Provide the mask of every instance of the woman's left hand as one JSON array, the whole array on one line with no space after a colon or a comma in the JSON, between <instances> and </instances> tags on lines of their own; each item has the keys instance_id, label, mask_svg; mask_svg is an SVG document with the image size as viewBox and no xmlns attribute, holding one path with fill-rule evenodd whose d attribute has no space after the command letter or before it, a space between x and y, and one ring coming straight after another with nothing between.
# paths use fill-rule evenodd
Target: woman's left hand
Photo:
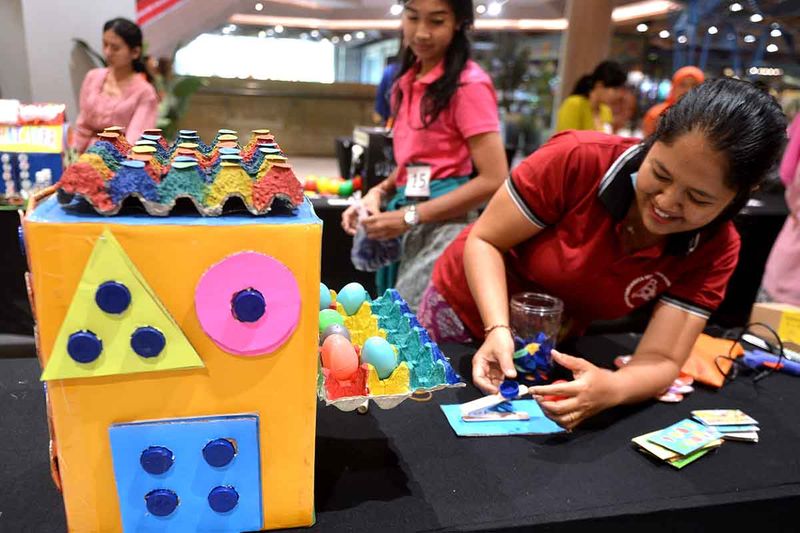
<instances>
[{"instance_id":1,"label":"woman's left hand","mask_svg":"<svg viewBox=\"0 0 800 533\"><path fill-rule=\"evenodd\" d=\"M366 218L361 222L366 230L367 235L370 239L381 240L388 240L399 236L403 234L409 229L403 218L404 210L394 210L375 214Z\"/></svg>"},{"instance_id":2,"label":"woman's left hand","mask_svg":"<svg viewBox=\"0 0 800 533\"><path fill-rule=\"evenodd\" d=\"M615 389L614 372L596 366L584 359L564 354L552 350L553 360L573 373L574 381L531 387L529 391L540 406L545 415L567 430L571 430L588 418L618 403L615 399L619 394Z\"/></svg>"}]
</instances>

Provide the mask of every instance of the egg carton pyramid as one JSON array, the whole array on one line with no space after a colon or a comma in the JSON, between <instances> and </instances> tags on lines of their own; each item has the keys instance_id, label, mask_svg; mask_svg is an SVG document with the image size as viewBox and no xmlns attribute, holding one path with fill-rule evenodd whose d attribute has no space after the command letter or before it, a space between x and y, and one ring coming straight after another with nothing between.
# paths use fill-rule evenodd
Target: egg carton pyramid
<instances>
[{"instance_id":1,"label":"egg carton pyramid","mask_svg":"<svg viewBox=\"0 0 800 533\"><path fill-rule=\"evenodd\" d=\"M210 145L205 145L194 130L182 130L173 143L168 143L158 130L147 130L140 140L131 145L118 128L112 127L99 134L97 141L77 161L65 170L59 185L59 198L62 203L70 203L77 197L85 199L99 214L116 215L127 198L136 197L151 216L167 216L180 198L189 199L202 216L220 216L229 200L237 197L254 216L268 213L276 201L293 209L303 202L303 189L285 155L269 130L253 130L247 143L242 147L234 130L220 129Z\"/></svg>"},{"instance_id":2,"label":"egg carton pyramid","mask_svg":"<svg viewBox=\"0 0 800 533\"><path fill-rule=\"evenodd\" d=\"M328 405L332 405L344 411L351 411L371 400L383 409L392 409L414 394L429 393L446 388L466 386L442 352L397 291L390 288L381 296L371 301L364 301L355 313L349 315L341 301L335 303L336 311L342 318L342 324L347 330L360 362L352 374L344 379L337 379L324 363L320 364L318 375L318 397ZM382 373L390 373L383 380L375 366L366 361L364 347L376 337L385 339L394 351L397 363Z\"/></svg>"}]
</instances>

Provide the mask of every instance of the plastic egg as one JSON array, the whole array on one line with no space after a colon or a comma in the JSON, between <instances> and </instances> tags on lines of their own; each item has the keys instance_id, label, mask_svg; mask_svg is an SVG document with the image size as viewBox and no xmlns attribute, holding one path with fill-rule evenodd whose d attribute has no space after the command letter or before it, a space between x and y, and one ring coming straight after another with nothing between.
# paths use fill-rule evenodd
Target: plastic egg
<instances>
[{"instance_id":1,"label":"plastic egg","mask_svg":"<svg viewBox=\"0 0 800 533\"><path fill-rule=\"evenodd\" d=\"M320 344L323 344L326 339L331 335L341 335L351 342L351 338L349 330L343 325L337 323L333 323L324 330L320 337Z\"/></svg>"},{"instance_id":2,"label":"plastic egg","mask_svg":"<svg viewBox=\"0 0 800 533\"><path fill-rule=\"evenodd\" d=\"M304 185L304 190L307 191L312 192L317 191L317 183L316 179L310 177L305 180Z\"/></svg>"},{"instance_id":3,"label":"plastic egg","mask_svg":"<svg viewBox=\"0 0 800 533\"><path fill-rule=\"evenodd\" d=\"M385 379L389 377L398 365L397 357L391 344L381 337L371 337L364 342L361 351L361 358L362 362L371 364L376 369L379 379Z\"/></svg>"},{"instance_id":4,"label":"plastic egg","mask_svg":"<svg viewBox=\"0 0 800 533\"><path fill-rule=\"evenodd\" d=\"M359 361L352 344L346 338L341 335L334 334L327 337L321 348L323 367L329 370L332 376L338 380L345 380L350 378L358 369L359 365Z\"/></svg>"},{"instance_id":5,"label":"plastic egg","mask_svg":"<svg viewBox=\"0 0 800 533\"><path fill-rule=\"evenodd\" d=\"M342 304L347 314L350 315L357 313L362 304L369 299L369 295L363 286L358 283L354 282L346 285L339 291L337 301Z\"/></svg>"},{"instance_id":6,"label":"plastic egg","mask_svg":"<svg viewBox=\"0 0 800 533\"><path fill-rule=\"evenodd\" d=\"M337 190L339 196L346 197L350 196L353 192L353 184L352 180L346 180L348 181L343 181L339 183L338 188L338 192Z\"/></svg>"},{"instance_id":7,"label":"plastic egg","mask_svg":"<svg viewBox=\"0 0 800 533\"><path fill-rule=\"evenodd\" d=\"M335 324L344 325L344 317L336 311L331 309L320 310L319 317L319 334L321 335L330 325Z\"/></svg>"},{"instance_id":8,"label":"plastic egg","mask_svg":"<svg viewBox=\"0 0 800 533\"><path fill-rule=\"evenodd\" d=\"M332 296L330 291L328 287L324 284L320 282L320 302L319 306L320 310L329 309L332 303Z\"/></svg>"}]
</instances>

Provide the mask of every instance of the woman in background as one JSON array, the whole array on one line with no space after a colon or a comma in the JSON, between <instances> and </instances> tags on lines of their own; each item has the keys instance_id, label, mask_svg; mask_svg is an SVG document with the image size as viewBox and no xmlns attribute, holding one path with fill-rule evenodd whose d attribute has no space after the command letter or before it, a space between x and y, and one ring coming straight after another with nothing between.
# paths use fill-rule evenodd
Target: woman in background
<instances>
[{"instance_id":1,"label":"woman in background","mask_svg":"<svg viewBox=\"0 0 800 533\"><path fill-rule=\"evenodd\" d=\"M659 119L662 114L679 100L692 88L704 82L705 78L703 72L699 68L692 66L686 66L679 69L674 73L669 94L665 101L650 108L643 118L642 132L645 137L654 134Z\"/></svg>"},{"instance_id":2,"label":"woman in background","mask_svg":"<svg viewBox=\"0 0 800 533\"><path fill-rule=\"evenodd\" d=\"M613 129L613 115L610 107L621 95L621 90L627 80L627 73L619 64L613 61L604 61L598 65L590 75L584 76L578 80L570 96L566 98L559 108L557 119L556 132L567 130L591 130L612 133Z\"/></svg>"},{"instance_id":3,"label":"woman in background","mask_svg":"<svg viewBox=\"0 0 800 533\"><path fill-rule=\"evenodd\" d=\"M136 24L124 18L116 18L105 23L103 30L103 54L108 66L91 70L84 79L80 94L80 109L70 146L81 154L95 141L95 135L107 127L117 125L125 128L125 134L130 143L138 140L144 130L156 126L158 106L158 97L142 59L142 31Z\"/></svg>"}]
</instances>

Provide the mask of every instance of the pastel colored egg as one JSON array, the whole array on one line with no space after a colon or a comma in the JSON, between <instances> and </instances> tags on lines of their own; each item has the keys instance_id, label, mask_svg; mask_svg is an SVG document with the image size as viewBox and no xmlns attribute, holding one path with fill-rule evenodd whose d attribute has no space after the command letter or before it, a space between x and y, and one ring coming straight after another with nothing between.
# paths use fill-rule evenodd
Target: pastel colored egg
<instances>
[{"instance_id":1,"label":"pastel colored egg","mask_svg":"<svg viewBox=\"0 0 800 533\"><path fill-rule=\"evenodd\" d=\"M360 283L353 282L346 285L339 291L337 299L339 303L341 303L348 315L352 315L358 312L359 308L365 301L369 300L369 296L366 290Z\"/></svg>"},{"instance_id":2,"label":"pastel colored egg","mask_svg":"<svg viewBox=\"0 0 800 533\"><path fill-rule=\"evenodd\" d=\"M319 306L320 310L328 309L331 306L332 300L331 292L325 284L320 283L320 302Z\"/></svg>"},{"instance_id":3,"label":"pastel colored egg","mask_svg":"<svg viewBox=\"0 0 800 533\"><path fill-rule=\"evenodd\" d=\"M361 358L362 362L371 364L375 368L379 378L384 379L388 378L398 365L397 356L391 344L381 337L369 337L363 345L361 351Z\"/></svg>"},{"instance_id":4,"label":"pastel colored egg","mask_svg":"<svg viewBox=\"0 0 800 533\"><path fill-rule=\"evenodd\" d=\"M344 337L349 341L351 341L350 331L343 325L337 323L333 323L324 330L320 337L320 344L323 344L326 339L331 335L340 335Z\"/></svg>"},{"instance_id":5,"label":"pastel colored egg","mask_svg":"<svg viewBox=\"0 0 800 533\"><path fill-rule=\"evenodd\" d=\"M337 324L344 325L344 317L336 311L331 309L325 309L320 311L319 316L319 333L320 335L331 325L335 323Z\"/></svg>"},{"instance_id":6,"label":"pastel colored egg","mask_svg":"<svg viewBox=\"0 0 800 533\"><path fill-rule=\"evenodd\" d=\"M323 367L329 370L332 376L338 380L345 380L349 378L358 370L359 364L359 360L351 342L341 335L334 334L326 338L321 350Z\"/></svg>"}]
</instances>

